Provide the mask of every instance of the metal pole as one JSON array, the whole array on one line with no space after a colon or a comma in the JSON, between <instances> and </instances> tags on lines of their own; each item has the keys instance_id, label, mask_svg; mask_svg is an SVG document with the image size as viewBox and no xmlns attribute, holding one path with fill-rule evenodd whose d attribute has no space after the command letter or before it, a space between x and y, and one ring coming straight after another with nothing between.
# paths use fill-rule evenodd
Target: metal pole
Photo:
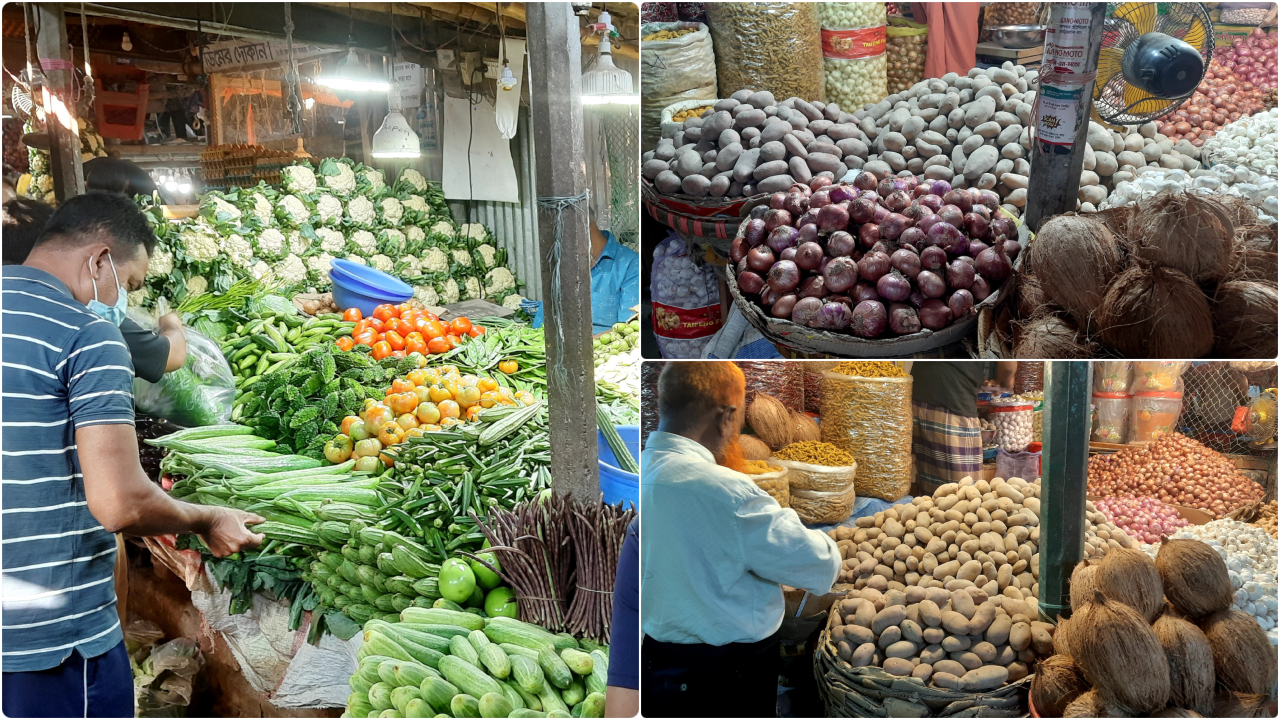
<instances>
[{"instance_id":1,"label":"metal pole","mask_svg":"<svg viewBox=\"0 0 1280 720\"><path fill-rule=\"evenodd\" d=\"M1054 2L1052 7L1036 101L1036 116L1033 129L1034 137L1030 154L1031 171L1028 187L1025 219L1033 231L1037 231L1043 219L1075 210L1083 163L1084 151L1107 4L1095 2Z\"/></svg>"},{"instance_id":2,"label":"metal pole","mask_svg":"<svg viewBox=\"0 0 1280 720\"><path fill-rule=\"evenodd\" d=\"M1083 557L1088 450L1091 417L1090 404L1091 383L1090 363L1083 361L1057 361L1047 363L1044 403L1040 540L1039 604L1042 614L1054 619L1064 611L1069 611L1069 578L1074 567Z\"/></svg>"},{"instance_id":3,"label":"metal pole","mask_svg":"<svg viewBox=\"0 0 1280 720\"><path fill-rule=\"evenodd\" d=\"M45 124L49 136L50 168L55 197L59 203L85 192L76 104L72 98L74 62L68 41L63 3L28 3L37 28L36 45L38 61L45 77L43 97L40 101L46 111Z\"/></svg>"},{"instance_id":4,"label":"metal pole","mask_svg":"<svg viewBox=\"0 0 1280 720\"><path fill-rule=\"evenodd\" d=\"M568 2L532 3L526 6L532 124L536 163L536 180L547 359L554 492L589 501L599 501L591 299L591 255L581 102L581 51L578 19Z\"/></svg>"}]
</instances>

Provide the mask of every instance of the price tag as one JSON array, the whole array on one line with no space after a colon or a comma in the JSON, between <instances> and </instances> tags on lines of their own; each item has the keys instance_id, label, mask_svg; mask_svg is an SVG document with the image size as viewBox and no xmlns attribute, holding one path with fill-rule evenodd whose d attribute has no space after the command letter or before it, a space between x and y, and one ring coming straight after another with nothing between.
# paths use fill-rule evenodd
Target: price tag
<instances>
[{"instance_id":1,"label":"price tag","mask_svg":"<svg viewBox=\"0 0 1280 720\"><path fill-rule=\"evenodd\" d=\"M1042 85L1039 99L1039 113L1036 131L1036 139L1043 143L1052 145L1073 146L1075 140L1077 113L1077 103L1084 88L1068 89Z\"/></svg>"}]
</instances>

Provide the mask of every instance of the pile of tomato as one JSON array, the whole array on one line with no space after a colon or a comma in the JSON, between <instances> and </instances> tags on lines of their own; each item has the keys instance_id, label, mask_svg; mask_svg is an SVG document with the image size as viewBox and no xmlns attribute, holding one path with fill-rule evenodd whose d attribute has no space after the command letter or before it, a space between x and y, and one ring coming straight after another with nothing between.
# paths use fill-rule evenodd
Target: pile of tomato
<instances>
[{"instance_id":1,"label":"pile of tomato","mask_svg":"<svg viewBox=\"0 0 1280 720\"><path fill-rule=\"evenodd\" d=\"M343 320L356 323L351 335L339 338L336 343L341 350L348 351L358 345L367 345L372 349L371 356L378 360L388 357L404 357L415 352L425 355L446 353L460 345L463 337L476 337L485 334L485 327L474 325L465 315L448 322L441 321L436 314L403 303L398 305L384 304L377 306L370 318L364 318L359 308L349 308L344 313Z\"/></svg>"},{"instance_id":2,"label":"pile of tomato","mask_svg":"<svg viewBox=\"0 0 1280 720\"><path fill-rule=\"evenodd\" d=\"M460 373L456 366L446 365L437 368L425 367L410 371L405 377L394 380L383 401L368 399L358 416L348 416L341 422L341 431L325 446L325 455L330 462L341 463L353 457L357 458L356 470L372 471L393 463L382 451L386 448L427 432L439 431L477 420L481 411L499 405L533 405L537 398L523 391L513 391L500 385L492 378Z\"/></svg>"}]
</instances>

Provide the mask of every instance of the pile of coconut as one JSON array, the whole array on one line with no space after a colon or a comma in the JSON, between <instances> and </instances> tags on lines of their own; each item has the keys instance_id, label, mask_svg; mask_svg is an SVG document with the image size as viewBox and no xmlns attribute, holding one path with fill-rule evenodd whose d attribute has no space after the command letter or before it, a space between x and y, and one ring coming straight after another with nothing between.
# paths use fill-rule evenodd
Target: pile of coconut
<instances>
[{"instance_id":1,"label":"pile of coconut","mask_svg":"<svg viewBox=\"0 0 1280 720\"><path fill-rule=\"evenodd\" d=\"M1024 266L1016 272L1005 300L1008 316L997 317L996 329L1007 328L1014 358L1082 359L1091 357L1154 358L1213 356L1227 358L1272 359L1277 355L1277 264L1275 226L1259 222L1254 208L1235 198L1217 198L1185 193L1162 193L1139 203L1088 215L1069 213L1046 220L1029 246Z\"/></svg>"},{"instance_id":2,"label":"pile of coconut","mask_svg":"<svg viewBox=\"0 0 1280 720\"><path fill-rule=\"evenodd\" d=\"M1193 540L1167 540L1154 560L1139 550L1112 547L1099 562L1082 561L1070 578L1071 617L1059 620L1054 639L1055 655L1038 663L1031 687L1031 700L1041 717L1271 717L1277 671L1276 651L1252 616L1232 608L1233 591L1223 558L1207 544Z\"/></svg>"}]
</instances>

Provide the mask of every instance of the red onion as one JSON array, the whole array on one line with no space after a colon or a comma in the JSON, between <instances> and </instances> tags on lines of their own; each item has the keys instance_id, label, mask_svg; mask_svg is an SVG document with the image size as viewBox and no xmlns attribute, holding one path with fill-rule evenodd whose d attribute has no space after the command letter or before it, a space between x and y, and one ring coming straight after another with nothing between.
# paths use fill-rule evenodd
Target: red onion
<instances>
[{"instance_id":1,"label":"red onion","mask_svg":"<svg viewBox=\"0 0 1280 720\"><path fill-rule=\"evenodd\" d=\"M798 226L797 240L797 244L802 244L806 242L815 242L819 240L820 236L820 231L818 225L816 224L805 224Z\"/></svg>"},{"instance_id":2,"label":"red onion","mask_svg":"<svg viewBox=\"0 0 1280 720\"><path fill-rule=\"evenodd\" d=\"M899 213L911 204L910 198L907 193L901 190L896 190L885 199L885 205L895 213Z\"/></svg>"},{"instance_id":3,"label":"red onion","mask_svg":"<svg viewBox=\"0 0 1280 720\"><path fill-rule=\"evenodd\" d=\"M993 217L990 223L990 230L996 237L1017 238L1017 228L1013 221L1002 214L993 211Z\"/></svg>"},{"instance_id":4,"label":"red onion","mask_svg":"<svg viewBox=\"0 0 1280 720\"><path fill-rule=\"evenodd\" d=\"M892 254L897 248L893 242L882 239L878 241L870 248L868 252L879 252L884 254L887 256Z\"/></svg>"},{"instance_id":5,"label":"red onion","mask_svg":"<svg viewBox=\"0 0 1280 720\"><path fill-rule=\"evenodd\" d=\"M930 210L927 208L917 204L912 204L901 211L901 214L906 217L914 223L927 214L932 214Z\"/></svg>"},{"instance_id":6,"label":"red onion","mask_svg":"<svg viewBox=\"0 0 1280 720\"><path fill-rule=\"evenodd\" d=\"M766 230L771 232L779 227L788 226L792 225L793 221L792 215L788 211L780 209L771 209L765 213L765 224Z\"/></svg>"},{"instance_id":7,"label":"red onion","mask_svg":"<svg viewBox=\"0 0 1280 720\"><path fill-rule=\"evenodd\" d=\"M891 213L888 209L881 205L876 205L875 212L873 218L873 222L880 223Z\"/></svg>"},{"instance_id":8,"label":"red onion","mask_svg":"<svg viewBox=\"0 0 1280 720\"><path fill-rule=\"evenodd\" d=\"M919 311L920 322L926 328L932 330L939 330L947 326L952 320L952 312L948 306L938 299L927 299L922 304Z\"/></svg>"},{"instance_id":9,"label":"red onion","mask_svg":"<svg viewBox=\"0 0 1280 720\"><path fill-rule=\"evenodd\" d=\"M808 184L800 183L794 183L789 190L789 192L796 192L807 198L811 197L813 191Z\"/></svg>"},{"instance_id":10,"label":"red onion","mask_svg":"<svg viewBox=\"0 0 1280 720\"><path fill-rule=\"evenodd\" d=\"M992 214L996 214L1001 203L1000 196L993 191L989 190L981 190L979 203L987 208Z\"/></svg>"},{"instance_id":11,"label":"red onion","mask_svg":"<svg viewBox=\"0 0 1280 720\"><path fill-rule=\"evenodd\" d=\"M948 204L943 206L937 213L942 221L958 228L963 224L963 212L959 207L952 204Z\"/></svg>"},{"instance_id":12,"label":"red onion","mask_svg":"<svg viewBox=\"0 0 1280 720\"><path fill-rule=\"evenodd\" d=\"M798 217L805 213L810 207L808 199L800 193L795 192L785 194L782 209L787 211L794 217Z\"/></svg>"},{"instance_id":13,"label":"red onion","mask_svg":"<svg viewBox=\"0 0 1280 720\"><path fill-rule=\"evenodd\" d=\"M918 200L918 204L930 210L931 212L936 213L946 204L941 197L933 194L926 194Z\"/></svg>"},{"instance_id":14,"label":"red onion","mask_svg":"<svg viewBox=\"0 0 1280 720\"><path fill-rule=\"evenodd\" d=\"M808 200L810 208L820 208L828 205L832 203L830 192L826 188L812 193Z\"/></svg>"},{"instance_id":15,"label":"red onion","mask_svg":"<svg viewBox=\"0 0 1280 720\"><path fill-rule=\"evenodd\" d=\"M850 256L856 249L856 242L852 235L842 230L831 233L828 237L826 243L826 253L832 256Z\"/></svg>"},{"instance_id":16,"label":"red onion","mask_svg":"<svg viewBox=\"0 0 1280 720\"><path fill-rule=\"evenodd\" d=\"M985 300L991 293L991 287L987 280L980 274L976 274L974 279L974 283L969 289L974 298L975 302L979 303Z\"/></svg>"},{"instance_id":17,"label":"red onion","mask_svg":"<svg viewBox=\"0 0 1280 720\"><path fill-rule=\"evenodd\" d=\"M975 213L970 212L963 215L963 225L965 232L974 237L981 237L989 230L989 224L986 219Z\"/></svg>"},{"instance_id":18,"label":"red onion","mask_svg":"<svg viewBox=\"0 0 1280 720\"><path fill-rule=\"evenodd\" d=\"M972 286L975 275L974 267L968 263L956 259L947 265L946 274L946 281L949 287L960 289L966 289Z\"/></svg>"},{"instance_id":19,"label":"red onion","mask_svg":"<svg viewBox=\"0 0 1280 720\"><path fill-rule=\"evenodd\" d=\"M942 199L945 204L955 206L960 210L962 214L969 212L973 204L972 198L967 191L963 190L953 190L945 194ZM959 225L958 222L953 224Z\"/></svg>"},{"instance_id":20,"label":"red onion","mask_svg":"<svg viewBox=\"0 0 1280 720\"><path fill-rule=\"evenodd\" d=\"M817 316L822 307L823 303L820 299L813 297L800 298L795 304L791 313L791 321L803 325L809 325Z\"/></svg>"},{"instance_id":21,"label":"red onion","mask_svg":"<svg viewBox=\"0 0 1280 720\"><path fill-rule=\"evenodd\" d=\"M876 191L881 198L886 198L890 195L897 189L894 184L896 178L891 176L880 180L876 187Z\"/></svg>"},{"instance_id":22,"label":"red onion","mask_svg":"<svg viewBox=\"0 0 1280 720\"><path fill-rule=\"evenodd\" d=\"M816 270L820 267L824 254L822 247L817 242L809 241L800 244L796 248L794 261L801 270L808 271L812 271Z\"/></svg>"},{"instance_id":23,"label":"red onion","mask_svg":"<svg viewBox=\"0 0 1280 720\"><path fill-rule=\"evenodd\" d=\"M816 225L818 218L818 208L810 208L801 215L794 225L797 227L802 227L806 225Z\"/></svg>"},{"instance_id":24,"label":"red onion","mask_svg":"<svg viewBox=\"0 0 1280 720\"><path fill-rule=\"evenodd\" d=\"M852 311L847 304L829 301L824 303L818 312L816 318L810 322L810 326L819 329L836 331L848 328L852 319Z\"/></svg>"},{"instance_id":25,"label":"red onion","mask_svg":"<svg viewBox=\"0 0 1280 720\"><path fill-rule=\"evenodd\" d=\"M851 203L849 210L849 215L852 222L860 224L869 222L875 217L876 204L864 198L858 198Z\"/></svg>"},{"instance_id":26,"label":"red onion","mask_svg":"<svg viewBox=\"0 0 1280 720\"><path fill-rule=\"evenodd\" d=\"M865 199L871 202L873 206L879 204L880 198L874 189L869 190L864 190L860 191L858 197L861 199Z\"/></svg>"},{"instance_id":27,"label":"red onion","mask_svg":"<svg viewBox=\"0 0 1280 720\"><path fill-rule=\"evenodd\" d=\"M787 193L779 192L771 194L769 201L769 208L778 210L785 209L785 204L787 201Z\"/></svg>"},{"instance_id":28,"label":"red onion","mask_svg":"<svg viewBox=\"0 0 1280 720\"><path fill-rule=\"evenodd\" d=\"M942 277L930 270L922 270L916 278L916 284L922 295L928 298L940 298L945 294L947 289L946 284Z\"/></svg>"},{"instance_id":29,"label":"red onion","mask_svg":"<svg viewBox=\"0 0 1280 720\"><path fill-rule=\"evenodd\" d=\"M784 225L773 229L769 234L766 241L770 248L779 253L783 250L789 247L793 247L797 244L798 236L798 232L796 228Z\"/></svg>"},{"instance_id":30,"label":"red onion","mask_svg":"<svg viewBox=\"0 0 1280 720\"><path fill-rule=\"evenodd\" d=\"M927 184L920 184L911 190L911 195L914 199L918 199L927 195L931 194L931 187Z\"/></svg>"},{"instance_id":31,"label":"red onion","mask_svg":"<svg viewBox=\"0 0 1280 720\"><path fill-rule=\"evenodd\" d=\"M858 279L859 265L850 258L842 257L835 257L830 260L822 271L827 289L835 293L842 293L853 287Z\"/></svg>"},{"instance_id":32,"label":"red onion","mask_svg":"<svg viewBox=\"0 0 1280 720\"><path fill-rule=\"evenodd\" d=\"M747 223L744 233L744 237L749 245L753 247L759 245L764 242L767 234L766 226L764 221L760 219L751 219Z\"/></svg>"},{"instance_id":33,"label":"red onion","mask_svg":"<svg viewBox=\"0 0 1280 720\"><path fill-rule=\"evenodd\" d=\"M925 232L917 227L907 227L898 238L898 243L903 246L911 246L918 249L925 240Z\"/></svg>"},{"instance_id":34,"label":"red onion","mask_svg":"<svg viewBox=\"0 0 1280 720\"><path fill-rule=\"evenodd\" d=\"M954 318L961 318L968 314L974 304L974 298L968 289L959 289L952 293L947 303L948 307Z\"/></svg>"},{"instance_id":35,"label":"red onion","mask_svg":"<svg viewBox=\"0 0 1280 720\"><path fill-rule=\"evenodd\" d=\"M946 222L939 222L931 227L926 233L926 243L942 247L950 256L954 257L963 254L968 248L968 240L956 227Z\"/></svg>"},{"instance_id":36,"label":"red onion","mask_svg":"<svg viewBox=\"0 0 1280 720\"><path fill-rule=\"evenodd\" d=\"M772 304L771 311L772 316L776 318L789 319L799 299L795 294L788 294L780 297Z\"/></svg>"},{"instance_id":37,"label":"red onion","mask_svg":"<svg viewBox=\"0 0 1280 720\"><path fill-rule=\"evenodd\" d=\"M970 240L968 244L968 250L969 256L975 257L990 246L979 240Z\"/></svg>"},{"instance_id":38,"label":"red onion","mask_svg":"<svg viewBox=\"0 0 1280 720\"><path fill-rule=\"evenodd\" d=\"M908 218L895 212L887 215L883 221L879 225L881 237L888 240L892 240L898 238L904 230L911 226L911 220Z\"/></svg>"},{"instance_id":39,"label":"red onion","mask_svg":"<svg viewBox=\"0 0 1280 720\"><path fill-rule=\"evenodd\" d=\"M877 187L878 180L874 174L865 170L858 173L854 178L852 182L853 186L860 190L873 190Z\"/></svg>"},{"instance_id":40,"label":"red onion","mask_svg":"<svg viewBox=\"0 0 1280 720\"><path fill-rule=\"evenodd\" d=\"M921 265L923 269L934 271L941 269L947 263L947 256L945 250L939 247L934 246L924 247L920 254Z\"/></svg>"},{"instance_id":41,"label":"red onion","mask_svg":"<svg viewBox=\"0 0 1280 720\"><path fill-rule=\"evenodd\" d=\"M1012 270L1012 265L1008 258L1003 252L1004 241L999 241L996 245L981 252L976 258L976 269L980 274L989 279L997 281L1002 281L1008 277Z\"/></svg>"},{"instance_id":42,"label":"red onion","mask_svg":"<svg viewBox=\"0 0 1280 720\"><path fill-rule=\"evenodd\" d=\"M799 293L800 297L811 297L822 298L828 295L829 293L825 286L825 281L822 275L815 275L805 278L801 283Z\"/></svg>"},{"instance_id":43,"label":"red onion","mask_svg":"<svg viewBox=\"0 0 1280 720\"><path fill-rule=\"evenodd\" d=\"M1004 246L1004 251L1006 255L1011 261L1016 259L1022 248L1020 242L1010 239L1005 241Z\"/></svg>"},{"instance_id":44,"label":"red onion","mask_svg":"<svg viewBox=\"0 0 1280 720\"><path fill-rule=\"evenodd\" d=\"M809 187L814 190L815 190L832 185L832 180L824 176L816 176L810 180Z\"/></svg>"},{"instance_id":45,"label":"red onion","mask_svg":"<svg viewBox=\"0 0 1280 720\"><path fill-rule=\"evenodd\" d=\"M907 304L895 303L889 306L888 315L888 326L890 331L898 335L905 335L919 332L922 326L915 310Z\"/></svg>"},{"instance_id":46,"label":"red onion","mask_svg":"<svg viewBox=\"0 0 1280 720\"><path fill-rule=\"evenodd\" d=\"M768 272L767 280L770 287L779 294L791 292L800 284L800 271L794 262L790 260L780 260L773 265Z\"/></svg>"},{"instance_id":47,"label":"red onion","mask_svg":"<svg viewBox=\"0 0 1280 720\"><path fill-rule=\"evenodd\" d=\"M942 180L936 180L931 183L931 193L940 197L943 196L952 189L950 182Z\"/></svg>"},{"instance_id":48,"label":"red onion","mask_svg":"<svg viewBox=\"0 0 1280 720\"><path fill-rule=\"evenodd\" d=\"M861 278L870 282L876 282L885 274L889 272L891 265L889 256L882 252L870 252L858 262L858 273Z\"/></svg>"},{"instance_id":49,"label":"red onion","mask_svg":"<svg viewBox=\"0 0 1280 720\"><path fill-rule=\"evenodd\" d=\"M749 269L746 257L745 257L737 263L735 267L736 272L740 273Z\"/></svg>"},{"instance_id":50,"label":"red onion","mask_svg":"<svg viewBox=\"0 0 1280 720\"><path fill-rule=\"evenodd\" d=\"M923 303L927 298L917 289L913 290L911 294L908 298L908 303L914 308L918 310ZM770 292L766 286L765 293Z\"/></svg>"},{"instance_id":51,"label":"red onion","mask_svg":"<svg viewBox=\"0 0 1280 720\"><path fill-rule=\"evenodd\" d=\"M748 267L752 270L758 272L767 272L773 265L777 259L769 246L765 245L759 245L748 251L746 258Z\"/></svg>"},{"instance_id":52,"label":"red onion","mask_svg":"<svg viewBox=\"0 0 1280 720\"><path fill-rule=\"evenodd\" d=\"M758 295L765 286L765 281L760 275L752 271L748 270L740 273L737 277L737 282L740 289L745 293L751 295Z\"/></svg>"},{"instance_id":53,"label":"red onion","mask_svg":"<svg viewBox=\"0 0 1280 720\"><path fill-rule=\"evenodd\" d=\"M863 246L869 248L880 240L881 233L881 229L879 225L872 223L867 223L858 227L858 234L859 240Z\"/></svg>"},{"instance_id":54,"label":"red onion","mask_svg":"<svg viewBox=\"0 0 1280 720\"><path fill-rule=\"evenodd\" d=\"M772 306L779 297L772 289L766 284L760 294L760 301L762 305L767 307ZM789 308L787 313L789 316Z\"/></svg>"},{"instance_id":55,"label":"red onion","mask_svg":"<svg viewBox=\"0 0 1280 720\"><path fill-rule=\"evenodd\" d=\"M750 246L744 237L737 237L731 242L730 255L730 261L736 264L740 262L745 258Z\"/></svg>"},{"instance_id":56,"label":"red onion","mask_svg":"<svg viewBox=\"0 0 1280 720\"><path fill-rule=\"evenodd\" d=\"M851 201L857 198L857 192L848 185L842 184L831 187L830 192L830 198L832 203L839 203L847 201Z\"/></svg>"},{"instance_id":57,"label":"red onion","mask_svg":"<svg viewBox=\"0 0 1280 720\"><path fill-rule=\"evenodd\" d=\"M883 304L879 302L867 300L857 304L853 311L850 326L851 331L854 335L865 338L872 338L878 336L884 332L887 326L887 313Z\"/></svg>"},{"instance_id":58,"label":"red onion","mask_svg":"<svg viewBox=\"0 0 1280 720\"><path fill-rule=\"evenodd\" d=\"M825 233L829 233L846 229L849 223L849 214L842 205L827 205L820 208L818 215L818 227L821 232Z\"/></svg>"},{"instance_id":59,"label":"red onion","mask_svg":"<svg viewBox=\"0 0 1280 720\"><path fill-rule=\"evenodd\" d=\"M866 281L859 281L853 290L852 297L855 304L866 300L880 301L881 299L875 285Z\"/></svg>"},{"instance_id":60,"label":"red onion","mask_svg":"<svg viewBox=\"0 0 1280 720\"><path fill-rule=\"evenodd\" d=\"M982 204L975 204L970 212L975 215L979 216L989 224L992 217L992 211Z\"/></svg>"},{"instance_id":61,"label":"red onion","mask_svg":"<svg viewBox=\"0 0 1280 720\"><path fill-rule=\"evenodd\" d=\"M838 302L846 305L852 308L853 304L852 299L844 295L830 295L825 298L826 302Z\"/></svg>"},{"instance_id":62,"label":"red onion","mask_svg":"<svg viewBox=\"0 0 1280 720\"><path fill-rule=\"evenodd\" d=\"M877 293L887 301L896 302L905 300L909 297L912 287L910 281L899 272L893 271L881 276L876 284Z\"/></svg>"},{"instance_id":63,"label":"red onion","mask_svg":"<svg viewBox=\"0 0 1280 720\"><path fill-rule=\"evenodd\" d=\"M915 226L926 233L934 225L942 221L941 217L935 214L932 213L924 215L917 220Z\"/></svg>"},{"instance_id":64,"label":"red onion","mask_svg":"<svg viewBox=\"0 0 1280 720\"><path fill-rule=\"evenodd\" d=\"M905 249L899 249L891 255L891 265L910 280L914 280L921 270L921 261L919 256L915 253Z\"/></svg>"}]
</instances>

